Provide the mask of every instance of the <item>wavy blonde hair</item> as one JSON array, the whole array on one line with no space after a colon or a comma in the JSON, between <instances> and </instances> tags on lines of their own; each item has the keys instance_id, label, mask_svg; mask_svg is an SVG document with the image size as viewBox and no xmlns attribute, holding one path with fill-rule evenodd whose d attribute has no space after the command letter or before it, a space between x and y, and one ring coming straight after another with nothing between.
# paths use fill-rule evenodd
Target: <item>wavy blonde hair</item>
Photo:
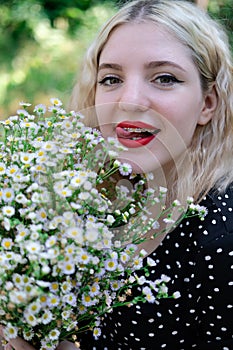
<instances>
[{"instance_id":1,"label":"wavy blonde hair","mask_svg":"<svg viewBox=\"0 0 233 350\"><path fill-rule=\"evenodd\" d=\"M192 195L197 200L201 198L212 188L222 191L233 181L233 72L232 58L227 36L224 29L205 12L189 2L177 0L150 0L146 1L136 0L125 5L105 24L96 39L87 52L79 79L73 90L70 102L69 109L80 110L88 108L94 105L99 56L113 29L122 24L132 22L139 23L149 21L163 26L185 45L190 49L193 60L199 72L202 86L203 94L207 93L215 85L218 101L214 116L208 124L203 126L197 126L189 151L193 166L191 170L182 165L183 173L179 173L179 192L185 191L187 195ZM97 126L97 120L86 120L90 126Z\"/></svg>"}]
</instances>

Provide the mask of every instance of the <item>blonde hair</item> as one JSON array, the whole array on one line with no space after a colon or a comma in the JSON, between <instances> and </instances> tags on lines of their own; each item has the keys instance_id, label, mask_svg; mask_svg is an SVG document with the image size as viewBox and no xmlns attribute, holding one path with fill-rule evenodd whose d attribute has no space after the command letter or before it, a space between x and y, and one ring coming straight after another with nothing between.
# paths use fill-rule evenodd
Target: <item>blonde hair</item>
<instances>
[{"instance_id":1,"label":"blonde hair","mask_svg":"<svg viewBox=\"0 0 233 350\"><path fill-rule=\"evenodd\" d=\"M197 126L192 142L189 149L192 165L192 170L187 167L183 172L177 186L197 200L201 198L212 188L222 191L233 181L233 70L232 58L227 36L223 28L206 13L195 5L185 1L175 0L171 1L167 0L136 0L125 5L106 23L86 54L81 74L77 83L73 90L69 108L76 110L86 109L94 105L98 63L100 54L113 29L124 23L134 22L138 23L148 21L161 25L168 30L190 50L194 62L199 71L203 94L207 93L214 85L218 100L214 116L210 122L203 126ZM95 119L87 121L90 126L97 126Z\"/></svg>"}]
</instances>

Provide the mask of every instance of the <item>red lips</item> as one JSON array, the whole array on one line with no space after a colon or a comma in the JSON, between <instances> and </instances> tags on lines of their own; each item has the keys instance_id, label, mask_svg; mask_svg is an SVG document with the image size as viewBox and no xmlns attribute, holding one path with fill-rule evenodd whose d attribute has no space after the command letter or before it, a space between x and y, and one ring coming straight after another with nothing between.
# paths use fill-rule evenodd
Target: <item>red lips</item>
<instances>
[{"instance_id":1,"label":"red lips","mask_svg":"<svg viewBox=\"0 0 233 350\"><path fill-rule=\"evenodd\" d=\"M138 121L132 122L128 121L124 121L124 122L119 123L116 128L116 133L119 141L125 146L129 148L136 148L141 147L146 145L153 140L156 136L156 135L160 130L148 124Z\"/></svg>"}]
</instances>

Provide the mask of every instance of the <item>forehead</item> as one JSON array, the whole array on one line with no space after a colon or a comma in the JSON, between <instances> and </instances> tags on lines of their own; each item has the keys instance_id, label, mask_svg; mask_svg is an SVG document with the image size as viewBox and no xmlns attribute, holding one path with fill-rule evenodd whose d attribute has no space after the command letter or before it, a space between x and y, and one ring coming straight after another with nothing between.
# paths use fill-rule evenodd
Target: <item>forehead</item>
<instances>
[{"instance_id":1,"label":"forehead","mask_svg":"<svg viewBox=\"0 0 233 350\"><path fill-rule=\"evenodd\" d=\"M131 59L135 58L135 56L148 56L148 60L156 55L164 55L169 56L166 58L171 58L175 56L187 56L187 58L191 59L191 50L179 40L176 36L163 26L160 24L148 21L149 22L134 23L136 22L122 24L113 29L101 52L100 59L109 59L113 56L117 57L123 54L132 55Z\"/></svg>"}]
</instances>

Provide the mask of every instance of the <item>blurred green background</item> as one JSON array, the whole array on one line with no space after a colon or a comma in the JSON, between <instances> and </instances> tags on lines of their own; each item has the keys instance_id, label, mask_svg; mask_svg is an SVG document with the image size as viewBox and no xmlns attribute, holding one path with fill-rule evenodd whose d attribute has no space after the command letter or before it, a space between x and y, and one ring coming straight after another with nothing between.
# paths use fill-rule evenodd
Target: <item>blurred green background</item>
<instances>
[{"instance_id":1,"label":"blurred green background","mask_svg":"<svg viewBox=\"0 0 233 350\"><path fill-rule=\"evenodd\" d=\"M69 98L74 81L85 51L101 26L116 10L119 4L127 1L99 0L0 0L0 118L4 119L15 112L18 108L20 101L29 102L34 104L43 103L48 104L51 97L58 97L66 104ZM208 11L214 17L219 19L227 27L233 48L233 0L208 0Z\"/></svg>"}]
</instances>

